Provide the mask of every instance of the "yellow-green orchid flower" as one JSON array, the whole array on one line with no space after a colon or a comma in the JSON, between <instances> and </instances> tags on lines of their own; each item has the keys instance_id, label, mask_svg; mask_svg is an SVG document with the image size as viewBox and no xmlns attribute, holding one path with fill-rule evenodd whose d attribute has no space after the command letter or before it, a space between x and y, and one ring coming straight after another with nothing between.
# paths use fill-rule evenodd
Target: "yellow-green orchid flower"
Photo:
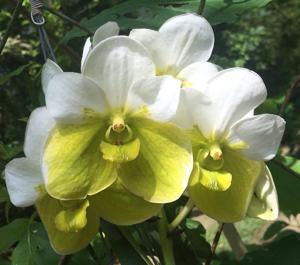
<instances>
[{"instance_id":1,"label":"yellow-green orchid flower","mask_svg":"<svg viewBox=\"0 0 300 265\"><path fill-rule=\"evenodd\" d=\"M266 88L261 78L255 73L249 70L241 68L232 68L220 72L214 77L208 81L202 92L211 100L205 104L199 104L198 98L203 94L190 96L188 100L191 114L193 128L190 133L193 149L195 163L188 190L191 198L203 212L216 219L223 222L233 222L241 220L246 214L270 220L276 218L278 214L278 204L276 190L271 175L263 161L272 159L275 155L280 143L285 127L285 121L278 116L269 114L254 115L254 109L266 99Z\"/></svg>"},{"instance_id":2,"label":"yellow-green orchid flower","mask_svg":"<svg viewBox=\"0 0 300 265\"><path fill-rule=\"evenodd\" d=\"M55 125L48 137L42 155L43 175L48 193L53 197L59 199L83 199L87 196L95 194L109 187L116 180L117 174L123 185L134 194L150 202L157 203L164 203L173 201L180 197L187 185L192 166L192 154L190 144L187 138L181 131L169 122L175 116L179 100L180 88L180 82L172 77L168 76L155 76L155 69L152 59L144 47L140 43L125 36L118 36L105 39L94 46L85 59L82 69L82 74L61 72L60 68L49 60L43 70L43 84L46 97L46 107L50 114L55 120Z\"/></svg>"},{"instance_id":3,"label":"yellow-green orchid flower","mask_svg":"<svg viewBox=\"0 0 300 265\"><path fill-rule=\"evenodd\" d=\"M67 254L75 252L85 247L95 236L98 233L100 217L116 224L123 225L129 225L144 221L157 213L162 208L160 204L147 202L126 190L119 181L113 184L105 191L93 196L89 196L81 200L59 200L52 197L46 192L41 167L41 155L43 151L43 146L49 133L55 125L55 122L44 107L35 109L32 113L28 122L24 150L26 157L15 159L8 163L5 169L5 178L8 191L11 200L14 205L20 207L26 207L31 205L35 205L48 234L51 243L56 252L63 254ZM35 142L34 149L32 145L33 140Z\"/></svg>"}]
</instances>

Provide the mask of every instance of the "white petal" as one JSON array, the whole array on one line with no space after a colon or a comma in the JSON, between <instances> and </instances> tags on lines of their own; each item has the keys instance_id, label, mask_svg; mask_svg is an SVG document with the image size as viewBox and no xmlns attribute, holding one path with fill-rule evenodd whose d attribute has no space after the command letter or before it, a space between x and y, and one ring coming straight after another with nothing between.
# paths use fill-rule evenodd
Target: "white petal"
<instances>
[{"instance_id":1,"label":"white petal","mask_svg":"<svg viewBox=\"0 0 300 265\"><path fill-rule=\"evenodd\" d=\"M195 118L200 129L205 136L209 136L213 134L220 136L229 131L230 127L236 122L245 116L249 112L258 106L265 100L267 93L263 80L255 72L242 68L232 68L220 72L214 77L208 81L206 86L203 91L211 100L212 104L204 106L203 104L196 107L197 116Z\"/></svg>"},{"instance_id":2,"label":"white petal","mask_svg":"<svg viewBox=\"0 0 300 265\"><path fill-rule=\"evenodd\" d=\"M99 87L90 79L82 74L66 72L55 76L50 82L46 96L46 105L48 110L52 117L61 122L72 123L82 122L85 118L86 110L91 110L100 113L106 110L107 106L104 94L100 87Z\"/></svg>"},{"instance_id":3,"label":"white petal","mask_svg":"<svg viewBox=\"0 0 300 265\"><path fill-rule=\"evenodd\" d=\"M182 70L177 76L177 78L183 81L183 87L192 87L200 90L201 91L203 90L205 85L207 81L213 77L220 71L220 67L214 64L207 62L198 62L189 65Z\"/></svg>"},{"instance_id":4,"label":"white petal","mask_svg":"<svg viewBox=\"0 0 300 265\"><path fill-rule=\"evenodd\" d=\"M97 29L93 37L92 45L93 43L93 48L99 43L104 40L110 37L118 35L120 30L118 24L115 22L108 22L104 24Z\"/></svg>"},{"instance_id":5,"label":"white petal","mask_svg":"<svg viewBox=\"0 0 300 265\"><path fill-rule=\"evenodd\" d=\"M195 123L193 116L193 115L197 116L202 114L201 113L197 113L197 108L200 104L202 105L206 105L210 104L210 100L200 91L196 89L192 88L183 88L180 92L180 98L175 118L173 120L178 126L184 129L191 129Z\"/></svg>"},{"instance_id":6,"label":"white petal","mask_svg":"<svg viewBox=\"0 0 300 265\"><path fill-rule=\"evenodd\" d=\"M162 35L158 32L153 30L147 29L135 29L130 32L130 33L129 37L143 44L147 49L151 55L154 62L156 66L156 72L158 73L162 72L167 71L167 68L171 61L171 54L169 53L169 49L167 44Z\"/></svg>"},{"instance_id":7,"label":"white petal","mask_svg":"<svg viewBox=\"0 0 300 265\"><path fill-rule=\"evenodd\" d=\"M116 37L112 37L99 43L90 53L84 66L83 74L93 79L98 85L102 87L106 95L106 97L111 107L122 107L126 101L129 88L133 85L134 82L140 79L154 76L155 70L151 57L144 47L136 41L124 36L118 36Z\"/></svg>"},{"instance_id":8,"label":"white petal","mask_svg":"<svg viewBox=\"0 0 300 265\"><path fill-rule=\"evenodd\" d=\"M159 77L152 77L144 79L137 81L129 91L128 100L127 104L129 108L135 109L146 106L150 113L153 119L164 122L168 121L175 115L179 100L180 89L180 81L170 76L161 76Z\"/></svg>"},{"instance_id":9,"label":"white petal","mask_svg":"<svg viewBox=\"0 0 300 265\"><path fill-rule=\"evenodd\" d=\"M241 151L242 153L251 159L256 160L269 160L273 158L276 154L282 138L284 132L285 126L285 121L280 117L276 115L268 114L263 114L261 115L257 115L252 117L246 118L238 122L233 126L231 130L231 134L229 140L232 143L243 141L250 147Z\"/></svg>"},{"instance_id":10,"label":"white petal","mask_svg":"<svg viewBox=\"0 0 300 265\"><path fill-rule=\"evenodd\" d=\"M82 56L81 63L81 71L82 71L84 63L85 63L87 56L90 51L92 46L91 41L89 36L86 40L85 44L84 44Z\"/></svg>"},{"instance_id":11,"label":"white petal","mask_svg":"<svg viewBox=\"0 0 300 265\"><path fill-rule=\"evenodd\" d=\"M192 14L186 14L184 15L176 16L166 21L161 27L159 31L167 41L168 47L174 67L178 70L182 70L186 66L195 62L203 61L207 61L211 55L214 44L214 34L212 28L206 19L200 16Z\"/></svg>"},{"instance_id":12,"label":"white petal","mask_svg":"<svg viewBox=\"0 0 300 265\"><path fill-rule=\"evenodd\" d=\"M248 209L247 215L251 217L257 217L269 221L277 219L279 213L278 200L276 188L270 171L269 171L268 167L264 165L260 176L257 182L251 202Z\"/></svg>"},{"instance_id":13,"label":"white petal","mask_svg":"<svg viewBox=\"0 0 300 265\"><path fill-rule=\"evenodd\" d=\"M46 108L47 107L41 107L34 110L31 114L28 121L26 130L24 148L24 152L26 156L32 160L40 161L43 148L48 136L55 125L55 121L50 115Z\"/></svg>"},{"instance_id":14,"label":"white petal","mask_svg":"<svg viewBox=\"0 0 300 265\"><path fill-rule=\"evenodd\" d=\"M53 61L49 59L48 58L46 62L43 66L41 76L42 88L44 92L44 94L46 94L48 85L50 81L55 75L63 72L63 70Z\"/></svg>"},{"instance_id":15,"label":"white petal","mask_svg":"<svg viewBox=\"0 0 300 265\"><path fill-rule=\"evenodd\" d=\"M34 204L39 194L36 189L39 185L43 185L43 180L41 170L38 162L34 162L27 158L18 158L13 160L6 165L5 172L5 179L7 188L10 198L11 202L16 206L21 207L26 207Z\"/></svg>"}]
</instances>

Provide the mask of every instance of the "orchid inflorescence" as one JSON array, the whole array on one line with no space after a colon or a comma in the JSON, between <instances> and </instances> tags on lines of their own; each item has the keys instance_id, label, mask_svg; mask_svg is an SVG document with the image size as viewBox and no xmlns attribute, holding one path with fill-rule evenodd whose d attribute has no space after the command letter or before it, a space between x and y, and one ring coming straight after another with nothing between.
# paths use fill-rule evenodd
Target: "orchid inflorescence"
<instances>
[{"instance_id":1,"label":"orchid inflorescence","mask_svg":"<svg viewBox=\"0 0 300 265\"><path fill-rule=\"evenodd\" d=\"M273 158L277 151L284 131L285 121L278 116L269 114L254 115L254 111L266 98L266 88L262 79L254 72L244 68L234 68L223 70L218 66L207 61L211 55L214 43L214 35L211 26L203 17L191 13L174 17L165 22L158 31L147 29L133 29L128 36L119 35L119 26L114 22L108 22L97 30L92 39L88 38L84 46L80 73L64 72L57 64L50 60L45 63L42 73L42 87L45 94L46 106L35 109L28 120L24 148L25 157L12 160L6 167L5 174L8 191L13 204L20 207L35 205L53 246L58 253L67 254L80 250L88 244L98 232L101 218L118 225L136 224L156 215L164 204L176 201L185 192L201 211L220 222L237 222L247 215L268 220L276 219L278 215L278 205L276 189L270 172L264 162Z\"/></svg>"}]
</instances>

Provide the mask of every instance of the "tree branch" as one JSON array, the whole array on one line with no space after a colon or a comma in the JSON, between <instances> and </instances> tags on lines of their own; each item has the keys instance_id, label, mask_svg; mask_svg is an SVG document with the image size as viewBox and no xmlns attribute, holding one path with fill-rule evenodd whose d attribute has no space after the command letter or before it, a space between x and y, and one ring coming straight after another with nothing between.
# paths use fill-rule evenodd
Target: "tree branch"
<instances>
[{"instance_id":1,"label":"tree branch","mask_svg":"<svg viewBox=\"0 0 300 265\"><path fill-rule=\"evenodd\" d=\"M288 90L287 90L283 104L282 104L279 112L278 113L279 116L283 116L287 107L292 96L295 90L298 86L300 83L300 76L299 74L292 84Z\"/></svg>"},{"instance_id":2,"label":"tree branch","mask_svg":"<svg viewBox=\"0 0 300 265\"><path fill-rule=\"evenodd\" d=\"M20 9L22 5L23 0L18 0L17 4L14 10L11 18L8 24L8 26L4 35L1 41L0 46L0 54L1 54L6 44L8 38L12 29L14 23L19 13Z\"/></svg>"},{"instance_id":3,"label":"tree branch","mask_svg":"<svg viewBox=\"0 0 300 265\"><path fill-rule=\"evenodd\" d=\"M79 23L73 19L62 13L51 8L52 7L44 6L44 9L58 17L70 23L86 32L87 32L91 37L94 33L87 28L83 26Z\"/></svg>"}]
</instances>

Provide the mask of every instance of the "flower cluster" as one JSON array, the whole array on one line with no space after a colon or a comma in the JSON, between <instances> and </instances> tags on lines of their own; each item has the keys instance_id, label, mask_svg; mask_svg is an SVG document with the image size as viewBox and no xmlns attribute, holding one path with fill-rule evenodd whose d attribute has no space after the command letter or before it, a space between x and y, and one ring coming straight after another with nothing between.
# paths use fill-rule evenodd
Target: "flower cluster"
<instances>
[{"instance_id":1,"label":"flower cluster","mask_svg":"<svg viewBox=\"0 0 300 265\"><path fill-rule=\"evenodd\" d=\"M267 114L254 115L254 109L266 99L266 89L262 80L255 72L242 68L233 68L225 70L207 61L211 55L214 43L214 35L211 26L203 17L192 14L187 14L172 18L164 23L158 31L143 29L132 30L129 36L119 36L119 26L113 22L106 23L97 30L92 39L88 38L84 47L80 73L65 72L55 63L49 60L44 65L42 73L42 85L47 105L34 110L29 119L26 132L24 149L25 157L12 160L5 168L6 183L12 203L21 207L35 205L56 251L65 254L79 250L88 244L98 231L100 218L119 225L127 225L141 222L157 214L163 204L175 201L186 191L197 207L210 216L224 222L235 222L248 215L269 220L278 217L278 207L276 190L270 173L264 162L274 157L283 134L285 123L279 116Z\"/></svg>"}]
</instances>

